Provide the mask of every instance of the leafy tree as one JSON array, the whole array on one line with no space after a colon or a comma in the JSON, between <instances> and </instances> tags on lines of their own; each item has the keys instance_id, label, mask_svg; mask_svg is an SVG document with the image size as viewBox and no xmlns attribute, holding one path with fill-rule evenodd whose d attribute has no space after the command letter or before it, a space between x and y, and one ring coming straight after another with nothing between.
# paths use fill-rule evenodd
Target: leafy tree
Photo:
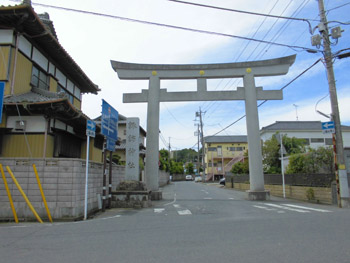
<instances>
[{"instance_id":1,"label":"leafy tree","mask_svg":"<svg viewBox=\"0 0 350 263\"><path fill-rule=\"evenodd\" d=\"M170 165L170 174L184 174L183 164L180 162L176 162L173 160L171 160Z\"/></svg>"},{"instance_id":2,"label":"leafy tree","mask_svg":"<svg viewBox=\"0 0 350 263\"><path fill-rule=\"evenodd\" d=\"M170 168L169 159L169 151L165 150L166 149L161 149L159 152L159 169L162 170L166 171L168 172Z\"/></svg>"},{"instance_id":3,"label":"leafy tree","mask_svg":"<svg viewBox=\"0 0 350 263\"><path fill-rule=\"evenodd\" d=\"M186 169L186 173L191 175L194 174L194 167L193 163L189 162L188 164L187 162Z\"/></svg>"},{"instance_id":4,"label":"leafy tree","mask_svg":"<svg viewBox=\"0 0 350 263\"><path fill-rule=\"evenodd\" d=\"M293 138L288 137L285 135L284 134L282 138L283 142L283 145L288 155L289 154L294 154L301 153L305 152L305 140L303 139L292 137Z\"/></svg>"},{"instance_id":5,"label":"leafy tree","mask_svg":"<svg viewBox=\"0 0 350 263\"><path fill-rule=\"evenodd\" d=\"M280 157L280 146L278 141L275 136L272 136L270 140L266 140L263 145L262 149L263 157L263 163L264 171L265 173L269 173L275 171L275 173L279 173L281 170L281 163L279 159Z\"/></svg>"},{"instance_id":6,"label":"leafy tree","mask_svg":"<svg viewBox=\"0 0 350 263\"><path fill-rule=\"evenodd\" d=\"M244 158L243 162L238 162L233 165L231 171L234 174L249 174L249 165L248 156L248 152L247 150L244 154Z\"/></svg>"},{"instance_id":7,"label":"leafy tree","mask_svg":"<svg viewBox=\"0 0 350 263\"><path fill-rule=\"evenodd\" d=\"M316 149L311 149L305 154L295 154L290 156L289 160L289 164L287 168L286 173L290 174L321 173L334 173L334 164L333 149L331 148L320 147Z\"/></svg>"},{"instance_id":8,"label":"leafy tree","mask_svg":"<svg viewBox=\"0 0 350 263\"><path fill-rule=\"evenodd\" d=\"M181 149L183 150L174 151L173 156L174 159L178 162L186 163L190 161L197 162L198 154L195 150L191 149Z\"/></svg>"},{"instance_id":9,"label":"leafy tree","mask_svg":"<svg viewBox=\"0 0 350 263\"><path fill-rule=\"evenodd\" d=\"M262 146L264 173L281 173L281 159L280 161L281 154L280 149L281 151L280 140L279 141L280 136L279 133L275 133L275 135L271 137L271 139L265 141L263 147ZM305 152L305 140L293 137L291 138L284 134L282 137L283 146L286 152L286 155L296 154Z\"/></svg>"}]
</instances>

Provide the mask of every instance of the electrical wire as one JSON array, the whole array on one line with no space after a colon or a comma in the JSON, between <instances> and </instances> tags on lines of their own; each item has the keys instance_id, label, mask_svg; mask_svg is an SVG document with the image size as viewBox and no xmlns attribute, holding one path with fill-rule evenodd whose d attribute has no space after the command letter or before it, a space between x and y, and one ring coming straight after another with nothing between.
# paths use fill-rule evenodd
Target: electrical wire
<instances>
[{"instance_id":1,"label":"electrical wire","mask_svg":"<svg viewBox=\"0 0 350 263\"><path fill-rule=\"evenodd\" d=\"M239 39L248 41L252 41L265 43L278 46L286 47L290 48L294 50L305 50L303 51L311 50L315 52L319 52L318 50L314 50L309 48L298 46L293 46L281 43L275 43L267 41L246 37L234 35L232 34L220 33L212 31L203 30L185 27L179 26L148 21L124 17L113 15L105 14L89 11L78 9L69 8L56 6L44 4L34 3L32 1L32 5L40 6L48 8L52 8L61 10L81 13L86 14L99 16L116 19L124 21L144 24L180 30L198 33L226 37Z\"/></svg>"},{"instance_id":2,"label":"electrical wire","mask_svg":"<svg viewBox=\"0 0 350 263\"><path fill-rule=\"evenodd\" d=\"M319 59L316 61L310 66L302 72L299 74L289 82L280 89L280 90L284 90L287 87L304 74L316 65L322 60L320 59ZM246 117L246 115L243 115L238 119L224 128L218 132L212 135L211 135L207 137L212 137L222 132ZM259 107L266 103L269 100L265 100L261 102L257 107Z\"/></svg>"},{"instance_id":3,"label":"electrical wire","mask_svg":"<svg viewBox=\"0 0 350 263\"><path fill-rule=\"evenodd\" d=\"M317 20L301 18L290 17L273 15L260 13L247 11L240 10L227 8L220 7L207 5L196 3L189 2L177 0L168 0L166 1L184 4L191 5L208 8L226 11L228 11L246 14L250 15L263 16L273 18L278 18L291 20L302 21L309 23L310 27L311 25L309 21L318 21L319 23L319 20Z\"/></svg>"}]
</instances>

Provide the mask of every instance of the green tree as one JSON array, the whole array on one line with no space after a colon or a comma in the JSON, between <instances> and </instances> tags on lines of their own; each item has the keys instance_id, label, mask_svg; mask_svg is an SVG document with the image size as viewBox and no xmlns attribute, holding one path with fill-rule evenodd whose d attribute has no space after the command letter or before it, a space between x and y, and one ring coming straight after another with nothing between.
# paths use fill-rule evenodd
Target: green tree
<instances>
[{"instance_id":1,"label":"green tree","mask_svg":"<svg viewBox=\"0 0 350 263\"><path fill-rule=\"evenodd\" d=\"M169 157L169 151L165 150L166 149L161 149L159 152L159 165L160 163L159 168L161 170L163 170L168 172L170 168Z\"/></svg>"},{"instance_id":2,"label":"green tree","mask_svg":"<svg viewBox=\"0 0 350 263\"><path fill-rule=\"evenodd\" d=\"M170 163L170 174L184 174L183 164L180 162L176 162L173 160L171 160Z\"/></svg>"},{"instance_id":3,"label":"green tree","mask_svg":"<svg viewBox=\"0 0 350 263\"><path fill-rule=\"evenodd\" d=\"M265 141L262 148L263 156L263 164L265 173L281 173L281 159L280 161L281 155L280 134L276 133L270 139ZM299 139L294 137L291 138L284 134L282 137L283 146L285 150L285 155L297 154L305 152L305 142L303 139Z\"/></svg>"},{"instance_id":4,"label":"green tree","mask_svg":"<svg viewBox=\"0 0 350 263\"><path fill-rule=\"evenodd\" d=\"M244 154L244 158L243 162L238 162L233 165L231 171L231 173L236 174L249 174L249 165L248 156L248 152L247 150Z\"/></svg>"},{"instance_id":5,"label":"green tree","mask_svg":"<svg viewBox=\"0 0 350 263\"><path fill-rule=\"evenodd\" d=\"M289 164L285 173L292 174L318 173L334 173L334 157L332 148L318 147L320 148L314 149L310 148L308 152L304 154L295 154L290 156L289 160Z\"/></svg>"},{"instance_id":6,"label":"green tree","mask_svg":"<svg viewBox=\"0 0 350 263\"><path fill-rule=\"evenodd\" d=\"M270 173L274 172L275 173L279 173L281 170L281 163L279 159L280 157L280 146L278 141L275 136L272 136L271 139L265 141L262 148L263 160L263 164L264 172L266 173Z\"/></svg>"},{"instance_id":7,"label":"green tree","mask_svg":"<svg viewBox=\"0 0 350 263\"><path fill-rule=\"evenodd\" d=\"M191 175L194 174L194 164L192 163L187 163L186 168L186 173Z\"/></svg>"}]
</instances>

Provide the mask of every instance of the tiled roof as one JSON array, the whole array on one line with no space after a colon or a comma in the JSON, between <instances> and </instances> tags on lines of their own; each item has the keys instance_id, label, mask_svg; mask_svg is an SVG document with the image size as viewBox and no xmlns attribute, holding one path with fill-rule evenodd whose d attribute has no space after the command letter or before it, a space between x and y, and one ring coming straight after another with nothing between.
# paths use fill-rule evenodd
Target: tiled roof
<instances>
[{"instance_id":1,"label":"tiled roof","mask_svg":"<svg viewBox=\"0 0 350 263\"><path fill-rule=\"evenodd\" d=\"M321 131L322 129L322 125L321 121L277 121L275 123L262 128L260 132L269 131ZM350 132L350 126L345 126L341 125L343 130L349 130Z\"/></svg>"},{"instance_id":2,"label":"tiled roof","mask_svg":"<svg viewBox=\"0 0 350 263\"><path fill-rule=\"evenodd\" d=\"M26 1L30 3L12 6L0 6L0 29L13 29L18 32L26 35L27 38L32 38L38 46L56 62L57 66L61 67L64 71L69 73L69 77L78 85L82 93L92 93L96 94L99 90L98 86L94 84L80 67L60 44L57 39L57 36L51 22L48 17L37 15L31 6L30 1ZM41 17L45 17L42 22Z\"/></svg>"},{"instance_id":3,"label":"tiled roof","mask_svg":"<svg viewBox=\"0 0 350 263\"><path fill-rule=\"evenodd\" d=\"M245 135L234 135L232 136L210 136L204 137L204 141L207 143L246 143L247 141L247 136Z\"/></svg>"},{"instance_id":4,"label":"tiled roof","mask_svg":"<svg viewBox=\"0 0 350 263\"><path fill-rule=\"evenodd\" d=\"M36 88L33 87L31 91L27 93L16 95L9 96L4 98L4 104L27 103L36 103L54 101L67 99L66 95L63 93L56 93Z\"/></svg>"}]
</instances>

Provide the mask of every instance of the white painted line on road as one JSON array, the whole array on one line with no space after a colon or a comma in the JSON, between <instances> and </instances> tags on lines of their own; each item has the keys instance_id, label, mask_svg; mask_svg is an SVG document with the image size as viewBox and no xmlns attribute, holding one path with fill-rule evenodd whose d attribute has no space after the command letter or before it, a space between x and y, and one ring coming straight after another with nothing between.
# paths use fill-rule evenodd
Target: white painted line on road
<instances>
[{"instance_id":1,"label":"white painted line on road","mask_svg":"<svg viewBox=\"0 0 350 263\"><path fill-rule=\"evenodd\" d=\"M191 215L192 214L190 210L186 209L186 210L177 211L179 215Z\"/></svg>"},{"instance_id":2,"label":"white painted line on road","mask_svg":"<svg viewBox=\"0 0 350 263\"><path fill-rule=\"evenodd\" d=\"M209 197L207 197L203 199L207 200L212 200L214 198Z\"/></svg>"},{"instance_id":3,"label":"white painted line on road","mask_svg":"<svg viewBox=\"0 0 350 263\"><path fill-rule=\"evenodd\" d=\"M283 204L290 207L291 207L304 209L313 211L322 212L332 212L332 211L321 209L319 209L307 207L297 205L289 204Z\"/></svg>"},{"instance_id":4,"label":"white painted line on road","mask_svg":"<svg viewBox=\"0 0 350 263\"><path fill-rule=\"evenodd\" d=\"M176 193L174 193L174 200L171 202L164 205L165 206L167 206L175 203L176 201Z\"/></svg>"},{"instance_id":5,"label":"white painted line on road","mask_svg":"<svg viewBox=\"0 0 350 263\"><path fill-rule=\"evenodd\" d=\"M159 209L155 208L154 211L156 213L161 213L166 209L162 208L157 208Z\"/></svg>"},{"instance_id":6,"label":"white painted line on road","mask_svg":"<svg viewBox=\"0 0 350 263\"><path fill-rule=\"evenodd\" d=\"M274 211L277 209L273 208L270 208L262 206L254 205L252 206L258 208L263 209L269 211Z\"/></svg>"},{"instance_id":7,"label":"white painted line on road","mask_svg":"<svg viewBox=\"0 0 350 263\"><path fill-rule=\"evenodd\" d=\"M180 208L180 205L178 204L174 204L172 205L176 208Z\"/></svg>"},{"instance_id":8,"label":"white painted line on road","mask_svg":"<svg viewBox=\"0 0 350 263\"><path fill-rule=\"evenodd\" d=\"M229 200L234 200L234 198L229 198Z\"/></svg>"},{"instance_id":9,"label":"white painted line on road","mask_svg":"<svg viewBox=\"0 0 350 263\"><path fill-rule=\"evenodd\" d=\"M120 215L116 215L114 216L103 218L100 219L104 220L109 219L118 218L122 216Z\"/></svg>"},{"instance_id":10,"label":"white painted line on road","mask_svg":"<svg viewBox=\"0 0 350 263\"><path fill-rule=\"evenodd\" d=\"M279 205L274 204L264 203L264 205L266 205L282 209L292 211L303 213L309 213L309 211L298 209L287 207Z\"/></svg>"}]
</instances>

